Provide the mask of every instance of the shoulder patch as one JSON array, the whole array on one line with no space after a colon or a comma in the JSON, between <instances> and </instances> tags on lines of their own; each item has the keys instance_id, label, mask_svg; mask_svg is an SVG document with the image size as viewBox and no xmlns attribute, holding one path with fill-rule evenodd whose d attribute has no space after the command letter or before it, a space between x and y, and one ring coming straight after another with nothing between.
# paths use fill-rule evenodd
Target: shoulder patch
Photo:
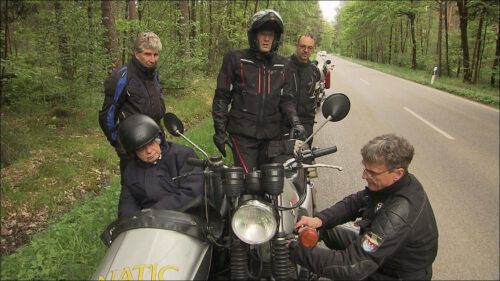
<instances>
[{"instance_id":1,"label":"shoulder patch","mask_svg":"<svg viewBox=\"0 0 500 281\"><path fill-rule=\"evenodd\" d=\"M380 236L376 234L371 231L368 231L362 236L361 241L361 246L365 252L370 253L374 253L382 244L384 239Z\"/></svg>"}]
</instances>

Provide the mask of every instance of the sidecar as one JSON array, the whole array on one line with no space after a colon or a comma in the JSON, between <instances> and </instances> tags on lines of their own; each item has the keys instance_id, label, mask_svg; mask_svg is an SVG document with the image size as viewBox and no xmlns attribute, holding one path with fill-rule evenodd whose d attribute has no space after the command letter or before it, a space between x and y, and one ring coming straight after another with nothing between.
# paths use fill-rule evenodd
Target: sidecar
<instances>
[{"instance_id":1,"label":"sidecar","mask_svg":"<svg viewBox=\"0 0 500 281\"><path fill-rule=\"evenodd\" d=\"M207 238L207 224L201 216L172 210L155 210L151 209L140 212L135 215L120 219L110 224L100 237L109 248L91 280L204 280L208 279L212 255L213 246ZM218 231L216 222L208 227L214 231Z\"/></svg>"}]
</instances>

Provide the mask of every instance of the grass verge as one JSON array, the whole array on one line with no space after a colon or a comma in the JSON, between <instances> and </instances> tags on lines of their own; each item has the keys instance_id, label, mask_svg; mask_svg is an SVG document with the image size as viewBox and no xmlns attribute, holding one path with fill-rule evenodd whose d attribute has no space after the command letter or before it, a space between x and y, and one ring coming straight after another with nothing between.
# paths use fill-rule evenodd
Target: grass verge
<instances>
[{"instance_id":1,"label":"grass verge","mask_svg":"<svg viewBox=\"0 0 500 281\"><path fill-rule=\"evenodd\" d=\"M463 83L461 79L443 76L441 77L436 77L434 83L431 84L431 71L416 70L384 64L380 64L372 62L343 57L343 58L368 67L374 69L411 81L428 86L463 97L499 109L499 98L498 83L494 87L487 84L473 84Z\"/></svg>"}]
</instances>

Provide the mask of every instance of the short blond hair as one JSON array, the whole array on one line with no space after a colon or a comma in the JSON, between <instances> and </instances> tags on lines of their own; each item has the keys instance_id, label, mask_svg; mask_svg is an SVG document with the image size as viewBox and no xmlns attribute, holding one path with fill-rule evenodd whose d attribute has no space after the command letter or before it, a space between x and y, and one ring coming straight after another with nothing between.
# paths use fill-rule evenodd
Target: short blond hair
<instances>
[{"instance_id":1,"label":"short blond hair","mask_svg":"<svg viewBox=\"0 0 500 281\"><path fill-rule=\"evenodd\" d=\"M159 53L162 49L162 45L159 36L152 32L143 32L139 34L134 43L134 52L143 52L145 48L146 49L153 49L158 51Z\"/></svg>"}]
</instances>

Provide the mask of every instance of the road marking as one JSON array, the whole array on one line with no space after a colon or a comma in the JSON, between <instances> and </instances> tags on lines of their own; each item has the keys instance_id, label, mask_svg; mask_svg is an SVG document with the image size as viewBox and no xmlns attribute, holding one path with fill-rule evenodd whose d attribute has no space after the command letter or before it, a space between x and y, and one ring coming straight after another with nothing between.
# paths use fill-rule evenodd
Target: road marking
<instances>
[{"instance_id":1,"label":"road marking","mask_svg":"<svg viewBox=\"0 0 500 281\"><path fill-rule=\"evenodd\" d=\"M434 125L417 114L408 108L406 107L404 107L404 109L429 126L447 138L451 140L452 140L456 139L444 131Z\"/></svg>"},{"instance_id":2,"label":"road marking","mask_svg":"<svg viewBox=\"0 0 500 281\"><path fill-rule=\"evenodd\" d=\"M360 78L361 81L365 84L369 86L371 84L369 82L365 81L365 80Z\"/></svg>"}]
</instances>

